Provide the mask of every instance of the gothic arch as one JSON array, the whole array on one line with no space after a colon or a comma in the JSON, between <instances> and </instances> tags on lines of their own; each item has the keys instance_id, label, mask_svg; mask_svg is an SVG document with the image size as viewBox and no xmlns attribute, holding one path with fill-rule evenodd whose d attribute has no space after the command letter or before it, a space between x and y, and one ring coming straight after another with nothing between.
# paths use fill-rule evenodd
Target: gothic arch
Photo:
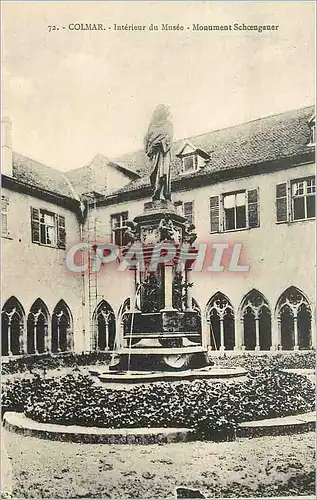
<instances>
[{"instance_id":1,"label":"gothic arch","mask_svg":"<svg viewBox=\"0 0 317 500\"><path fill-rule=\"evenodd\" d=\"M48 309L46 305L42 299L38 298L33 304L30 309L27 321L27 352L30 354L38 354L46 352L49 348L48 347L48 338L50 321L50 317Z\"/></svg>"},{"instance_id":2,"label":"gothic arch","mask_svg":"<svg viewBox=\"0 0 317 500\"><path fill-rule=\"evenodd\" d=\"M231 302L228 297L219 291L218 291L208 301L206 308L206 320L209 325L210 335L210 344L212 348L217 350L220 349L233 350L235 345L234 310Z\"/></svg>"},{"instance_id":3,"label":"gothic arch","mask_svg":"<svg viewBox=\"0 0 317 500\"><path fill-rule=\"evenodd\" d=\"M102 300L97 306L94 312L93 317L93 324L94 326L92 334L92 350L106 350L108 349L113 350L115 342L116 332L116 318L113 310L110 304L106 301Z\"/></svg>"},{"instance_id":4,"label":"gothic arch","mask_svg":"<svg viewBox=\"0 0 317 500\"><path fill-rule=\"evenodd\" d=\"M71 312L66 302L62 298L57 304L54 309L52 317L52 331L51 348L52 352L61 352L73 350L73 320Z\"/></svg>"},{"instance_id":5,"label":"gothic arch","mask_svg":"<svg viewBox=\"0 0 317 500\"><path fill-rule=\"evenodd\" d=\"M294 286L291 286L282 293L277 302L276 309L276 314L278 323L279 341L280 347L285 350L310 349L312 342L311 324L312 314L311 304L306 296L301 290Z\"/></svg>"},{"instance_id":6,"label":"gothic arch","mask_svg":"<svg viewBox=\"0 0 317 500\"><path fill-rule=\"evenodd\" d=\"M19 301L15 296L11 296L3 305L1 319L1 344L2 356L23 354L23 340L25 325L25 313L21 303Z\"/></svg>"},{"instance_id":7,"label":"gothic arch","mask_svg":"<svg viewBox=\"0 0 317 500\"><path fill-rule=\"evenodd\" d=\"M259 291L253 288L243 299L240 306L240 317L243 327L243 343L246 350L270 350L272 343L271 311L271 309L268 302L264 295Z\"/></svg>"}]
</instances>

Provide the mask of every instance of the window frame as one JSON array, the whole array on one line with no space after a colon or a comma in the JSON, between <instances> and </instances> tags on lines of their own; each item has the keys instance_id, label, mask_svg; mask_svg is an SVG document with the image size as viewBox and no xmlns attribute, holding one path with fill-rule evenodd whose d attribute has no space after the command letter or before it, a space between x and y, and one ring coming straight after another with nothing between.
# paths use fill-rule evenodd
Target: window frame
<instances>
[{"instance_id":1,"label":"window frame","mask_svg":"<svg viewBox=\"0 0 317 500\"><path fill-rule=\"evenodd\" d=\"M248 191L249 190L245 189L244 190L232 191L233 192L224 193L221 195L220 202L220 209L222 213L221 217L222 221L221 228L221 232L225 233L232 232L240 231L244 230L249 229L248 208ZM230 229L226 229L226 214L224 204L225 197L244 193L245 204L240 206L245 206L245 216L246 226L244 227L237 227ZM235 222L235 226L237 220L236 211L237 205L234 206Z\"/></svg>"},{"instance_id":2,"label":"window frame","mask_svg":"<svg viewBox=\"0 0 317 500\"><path fill-rule=\"evenodd\" d=\"M121 243L117 246L122 247L126 246L124 243L124 232L127 228L127 226L122 224L123 221L126 222L128 221L129 213L128 211L122 211L124 212L120 212L113 214L110 215L111 240L111 243L117 245L116 240L116 232L122 231L121 232L121 237L120 239ZM116 217L120 217L120 224L118 227L114 227L113 222L114 221Z\"/></svg>"},{"instance_id":3,"label":"window frame","mask_svg":"<svg viewBox=\"0 0 317 500\"><path fill-rule=\"evenodd\" d=\"M39 220L39 225L40 245L45 246L56 248L57 246L57 214L46 209L39 209L39 213L40 217ZM46 241L48 237L47 234L47 229L49 228L53 228L53 242L49 243L41 241L42 231L43 226L44 228L45 235L45 239ZM53 221L52 225L50 225L46 223L41 221L41 216L45 216L46 215L51 216Z\"/></svg>"},{"instance_id":4,"label":"window frame","mask_svg":"<svg viewBox=\"0 0 317 500\"><path fill-rule=\"evenodd\" d=\"M197 154L196 152L193 152L182 155L182 174L186 174L198 171L199 170L198 165L198 161ZM185 159L187 159L188 158L193 158L193 167L189 169L186 170L185 167Z\"/></svg>"},{"instance_id":5,"label":"window frame","mask_svg":"<svg viewBox=\"0 0 317 500\"><path fill-rule=\"evenodd\" d=\"M307 177L299 178L289 181L290 191L289 189L290 197L290 205L291 209L290 214L291 218L291 222L307 221L315 219L316 215L316 209L313 217L307 217L307 201L309 197L316 197L316 185L315 176L309 176ZM295 218L295 213L294 200L302 198L304 199L304 206L305 218ZM293 194L293 186L297 183L303 183L303 193L298 195ZM314 191L310 193L307 193L308 181L314 180Z\"/></svg>"},{"instance_id":6,"label":"window frame","mask_svg":"<svg viewBox=\"0 0 317 500\"><path fill-rule=\"evenodd\" d=\"M66 224L65 217L48 209L44 208L38 208L31 205L31 242L40 246L58 249L66 250ZM53 228L54 236L54 241L51 243L47 243L47 228L49 227ZM41 221L42 216L46 215L52 216L53 224L51 225ZM43 242L42 237L42 228L44 227L45 238L45 242Z\"/></svg>"}]
</instances>

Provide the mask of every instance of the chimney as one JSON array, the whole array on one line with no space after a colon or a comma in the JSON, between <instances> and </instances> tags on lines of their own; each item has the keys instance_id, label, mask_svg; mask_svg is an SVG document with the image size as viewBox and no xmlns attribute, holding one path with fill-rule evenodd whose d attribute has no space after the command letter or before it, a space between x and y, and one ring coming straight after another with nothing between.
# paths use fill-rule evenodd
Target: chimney
<instances>
[{"instance_id":1,"label":"chimney","mask_svg":"<svg viewBox=\"0 0 317 500\"><path fill-rule=\"evenodd\" d=\"M2 119L1 126L1 173L8 176L12 177L12 140L11 136L12 130L12 123L10 118L6 117Z\"/></svg>"}]
</instances>

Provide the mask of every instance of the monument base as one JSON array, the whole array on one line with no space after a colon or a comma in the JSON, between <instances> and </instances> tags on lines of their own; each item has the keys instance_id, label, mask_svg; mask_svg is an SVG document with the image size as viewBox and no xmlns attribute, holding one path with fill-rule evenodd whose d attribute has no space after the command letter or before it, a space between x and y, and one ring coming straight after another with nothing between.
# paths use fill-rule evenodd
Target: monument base
<instances>
[{"instance_id":1,"label":"monument base","mask_svg":"<svg viewBox=\"0 0 317 500\"><path fill-rule=\"evenodd\" d=\"M190 370L205 367L209 364L208 361L207 352L200 347L192 347L194 348L168 349L153 349L152 352L147 352L143 349L133 349L131 353L123 352L128 350L118 351L119 359L116 363L109 366L109 371L128 371L128 370L140 372L162 372Z\"/></svg>"}]
</instances>

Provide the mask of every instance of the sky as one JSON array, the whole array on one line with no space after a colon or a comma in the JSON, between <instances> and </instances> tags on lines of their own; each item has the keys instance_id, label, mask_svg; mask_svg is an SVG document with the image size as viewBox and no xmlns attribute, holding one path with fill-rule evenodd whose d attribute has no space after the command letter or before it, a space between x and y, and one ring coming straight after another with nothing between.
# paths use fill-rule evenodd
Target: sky
<instances>
[{"instance_id":1,"label":"sky","mask_svg":"<svg viewBox=\"0 0 317 500\"><path fill-rule=\"evenodd\" d=\"M13 124L13 150L61 170L66 170L87 164L97 152L111 159L126 153L142 149L144 137L154 108L162 102L171 108L175 139L188 137L273 114L310 105L315 102L315 2L210 2L152 2L148 1L96 2L38 2L2 2L2 116L9 116ZM69 31L68 23L101 23L107 28L116 24L184 24L185 31L108 31ZM236 31L192 31L193 23L220 25L237 23L280 25L278 30L264 33ZM60 30L48 32L48 25L56 25Z\"/></svg>"}]
</instances>

